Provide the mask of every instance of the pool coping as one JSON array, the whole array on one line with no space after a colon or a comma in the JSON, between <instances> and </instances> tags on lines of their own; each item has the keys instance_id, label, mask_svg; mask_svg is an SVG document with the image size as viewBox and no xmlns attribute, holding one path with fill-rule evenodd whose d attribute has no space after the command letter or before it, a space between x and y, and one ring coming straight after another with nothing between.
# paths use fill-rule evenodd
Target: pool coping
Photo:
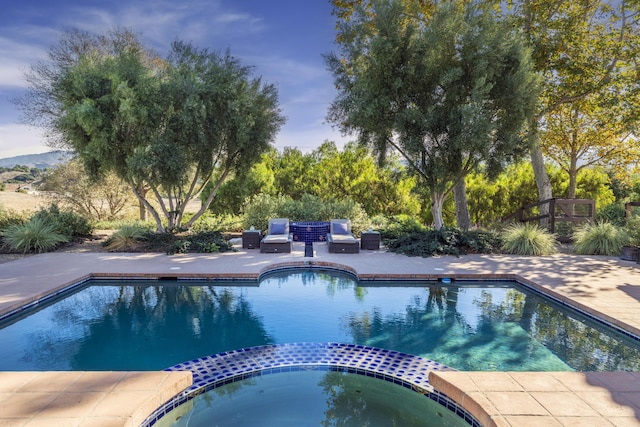
<instances>
[{"instance_id":1,"label":"pool coping","mask_svg":"<svg viewBox=\"0 0 640 427\"><path fill-rule=\"evenodd\" d=\"M440 257L425 259L411 258L379 251L363 251L359 254L328 255L322 245L316 246L318 258L301 258L305 248L295 246L291 254L260 254L252 250L226 254L169 256L162 254L101 254L97 253L45 254L0 264L0 313L7 313L9 307L15 308L85 279L95 278L150 279L168 277L199 280L226 279L256 280L264 274L281 269L305 267L336 268L354 275L364 281L373 279L436 280L440 278L494 280L515 280L593 316L599 317L635 336L640 332L640 320L635 314L640 306L640 270L636 263L621 261L611 257L587 257L563 254L547 257L485 256ZM596 421L586 412L581 416L531 414L529 409L521 408L517 416L497 410L496 395L510 396L514 373L465 373L465 375L480 375L480 379L450 377L455 373L441 372L436 374L443 388L447 384L460 392L462 406L471 412L478 411L480 417L488 414L491 426L521 425L527 422L550 425L610 425L610 421L599 424L604 419L617 420L618 425L638 425L640 418L640 377L636 372L616 372L596 373L598 380L594 382L592 373L562 373L565 389L575 398L586 390L598 394L598 402L587 402L600 416L609 415ZM528 379L522 382L540 385L542 377L554 384L559 380L548 373L517 373ZM508 376L512 379L505 384L495 379ZM541 405L542 397L537 396L536 404ZM482 385L484 380L489 386L489 392ZM628 390L619 390L623 384Z\"/></svg>"}]
</instances>

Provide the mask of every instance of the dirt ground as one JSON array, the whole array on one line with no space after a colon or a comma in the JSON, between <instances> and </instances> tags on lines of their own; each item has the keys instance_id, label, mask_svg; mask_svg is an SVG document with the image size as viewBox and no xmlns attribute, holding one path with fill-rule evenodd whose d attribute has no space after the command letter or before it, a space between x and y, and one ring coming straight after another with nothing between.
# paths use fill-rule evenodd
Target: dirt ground
<instances>
[{"instance_id":1,"label":"dirt ground","mask_svg":"<svg viewBox=\"0 0 640 427\"><path fill-rule=\"evenodd\" d=\"M4 191L0 191L0 210L9 210L21 213L29 213L34 212L43 207L48 206L50 202L47 197L36 192L24 193L15 192L16 184L7 184L7 189ZM55 252L106 252L102 244L115 230L94 230L93 234L91 238L84 239L80 242L74 242L66 244ZM17 259L33 255L31 254L8 254L0 253L0 263L8 262ZM197 212L201 205L200 199L190 201L187 207L187 212Z\"/></svg>"},{"instance_id":2,"label":"dirt ground","mask_svg":"<svg viewBox=\"0 0 640 427\"><path fill-rule=\"evenodd\" d=\"M46 197L40 194L34 193L29 194L17 192L13 190L8 189L5 191L0 191L0 209L11 210L19 212L33 212L44 206L48 205L48 201Z\"/></svg>"},{"instance_id":3,"label":"dirt ground","mask_svg":"<svg viewBox=\"0 0 640 427\"><path fill-rule=\"evenodd\" d=\"M89 238L82 239L81 241L67 243L55 251L57 252L73 253L90 252L107 252L103 246L103 242L112 234L114 230L94 230L93 235ZM12 254L0 253L0 264L12 261L18 259L34 255L35 254Z\"/></svg>"},{"instance_id":4,"label":"dirt ground","mask_svg":"<svg viewBox=\"0 0 640 427\"><path fill-rule=\"evenodd\" d=\"M32 193L28 194L16 192L12 187L6 191L0 191L0 209L9 210L24 213L34 212L43 207L47 206L49 202L45 196L37 193ZM105 252L102 244L111 234L113 230L95 230L91 238L84 239L80 242L69 243L58 249L57 252ZM8 254L0 253L0 263L3 263L33 255L31 254Z\"/></svg>"}]
</instances>

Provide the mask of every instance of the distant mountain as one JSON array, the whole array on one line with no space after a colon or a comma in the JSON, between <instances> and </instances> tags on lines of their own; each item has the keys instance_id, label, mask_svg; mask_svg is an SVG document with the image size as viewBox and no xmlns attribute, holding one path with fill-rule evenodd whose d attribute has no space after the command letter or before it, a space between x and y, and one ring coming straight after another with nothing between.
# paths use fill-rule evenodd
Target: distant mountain
<instances>
[{"instance_id":1,"label":"distant mountain","mask_svg":"<svg viewBox=\"0 0 640 427\"><path fill-rule=\"evenodd\" d=\"M11 168L17 165L23 166L27 166L30 168L44 169L53 167L58 164L70 160L72 156L72 152L59 150L45 153L37 154L24 155L0 159L0 167L6 167Z\"/></svg>"}]
</instances>

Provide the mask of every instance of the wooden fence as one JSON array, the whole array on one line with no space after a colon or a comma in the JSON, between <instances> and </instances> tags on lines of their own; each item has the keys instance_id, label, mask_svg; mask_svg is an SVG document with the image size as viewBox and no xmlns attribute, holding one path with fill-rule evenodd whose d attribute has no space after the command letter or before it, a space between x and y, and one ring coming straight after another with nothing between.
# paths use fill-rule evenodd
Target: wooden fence
<instances>
[{"instance_id":1,"label":"wooden fence","mask_svg":"<svg viewBox=\"0 0 640 427\"><path fill-rule=\"evenodd\" d=\"M636 202L638 201L634 202L629 202L625 203L625 217L627 218L631 216L633 212L633 208L635 207L639 207L640 206L640 202Z\"/></svg>"},{"instance_id":2,"label":"wooden fence","mask_svg":"<svg viewBox=\"0 0 640 427\"><path fill-rule=\"evenodd\" d=\"M510 222L536 222L547 228L550 232L558 234L559 241L569 241L571 233L576 226L588 222L593 223L595 216L595 201L591 199L565 199L554 198L530 204L522 207L503 221Z\"/></svg>"}]
</instances>

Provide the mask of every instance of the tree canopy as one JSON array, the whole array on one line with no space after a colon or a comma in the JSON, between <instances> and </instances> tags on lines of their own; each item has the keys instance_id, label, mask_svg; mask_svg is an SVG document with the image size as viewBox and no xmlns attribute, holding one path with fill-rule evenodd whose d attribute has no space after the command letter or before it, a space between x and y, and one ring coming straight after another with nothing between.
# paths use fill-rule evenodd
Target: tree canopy
<instances>
[{"instance_id":1,"label":"tree canopy","mask_svg":"<svg viewBox=\"0 0 640 427\"><path fill-rule=\"evenodd\" d=\"M538 129L545 129L548 120L554 120L567 111L573 109L572 104L578 103L577 108L583 108L586 101L609 112L608 118L601 123L606 140L606 133L618 133L622 123L629 130L636 130L638 119L638 98L637 59L640 52L640 30L638 18L638 2L634 0L577 1L571 0L519 0L505 3L506 16L524 32L531 47L536 71L543 76L541 100L534 119ZM540 200L544 200L552 197L551 183L546 175L543 160L544 149L534 137L532 148L532 158ZM556 118L550 118L550 114L556 114Z\"/></svg>"},{"instance_id":2,"label":"tree canopy","mask_svg":"<svg viewBox=\"0 0 640 427\"><path fill-rule=\"evenodd\" d=\"M54 139L52 143L65 146L76 152L90 175L96 178L112 170L128 183L141 203L151 212L159 231L167 231L190 226L211 204L220 186L233 171L250 168L270 146L284 120L279 108L276 87L252 76L252 70L230 55L198 49L187 43L177 41L172 44L167 57L163 59L144 48L135 35L127 30L118 30L102 36L76 31L67 32L50 52L50 62L33 65L27 77L30 84L30 93L18 103L31 123L45 125ZM214 188L200 210L189 222L183 223L183 215L187 202L196 197L210 181Z\"/></svg>"},{"instance_id":3,"label":"tree canopy","mask_svg":"<svg viewBox=\"0 0 640 427\"><path fill-rule=\"evenodd\" d=\"M345 132L356 132L361 143L373 146L383 159L388 150L397 150L429 190L435 227L443 227L442 207L446 197L457 183L481 164L486 165L488 171L498 172L506 162L523 154L529 148L522 137L522 126L534 114L538 94L538 82L522 40L508 27L499 23L489 11L471 4L439 4L431 17L399 1L371 1L371 10L355 4L353 14L340 28L340 53L326 55L327 65L334 76L339 93L330 108L328 118Z\"/></svg>"}]
</instances>

